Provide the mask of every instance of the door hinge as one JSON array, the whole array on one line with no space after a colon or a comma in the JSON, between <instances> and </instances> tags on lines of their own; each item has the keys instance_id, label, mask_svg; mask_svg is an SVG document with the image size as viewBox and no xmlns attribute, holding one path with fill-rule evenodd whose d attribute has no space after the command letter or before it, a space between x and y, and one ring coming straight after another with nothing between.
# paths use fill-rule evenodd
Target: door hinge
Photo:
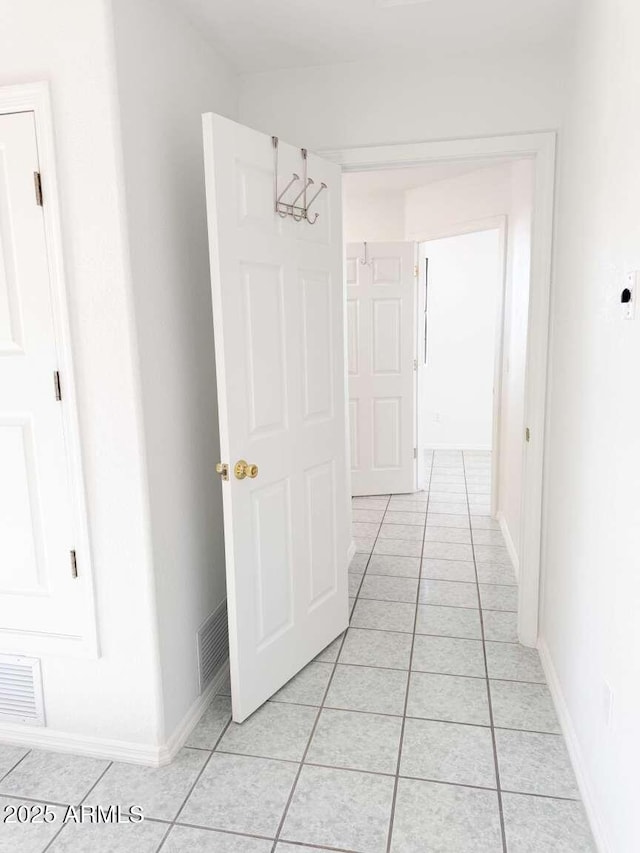
<instances>
[{"instance_id":1,"label":"door hinge","mask_svg":"<svg viewBox=\"0 0 640 853\"><path fill-rule=\"evenodd\" d=\"M418 367L418 358L414 359L413 367L414 371L417 371Z\"/></svg>"},{"instance_id":2,"label":"door hinge","mask_svg":"<svg viewBox=\"0 0 640 853\"><path fill-rule=\"evenodd\" d=\"M415 265L414 266L414 277L418 277L419 272L419 268L417 264Z\"/></svg>"},{"instance_id":3,"label":"door hinge","mask_svg":"<svg viewBox=\"0 0 640 853\"><path fill-rule=\"evenodd\" d=\"M75 550L71 550L70 552L71 572L72 578L76 579L78 576L76 552Z\"/></svg>"},{"instance_id":4,"label":"door hinge","mask_svg":"<svg viewBox=\"0 0 640 853\"><path fill-rule=\"evenodd\" d=\"M36 202L38 206L43 206L43 198L41 176L40 172L34 171L33 175L34 183L34 188L35 192Z\"/></svg>"},{"instance_id":5,"label":"door hinge","mask_svg":"<svg viewBox=\"0 0 640 853\"><path fill-rule=\"evenodd\" d=\"M417 459L417 447L414 447L413 454L413 458L416 459Z\"/></svg>"},{"instance_id":6,"label":"door hinge","mask_svg":"<svg viewBox=\"0 0 640 853\"><path fill-rule=\"evenodd\" d=\"M55 399L60 402L62 399L61 383L59 371L54 371L53 377L54 381L54 385Z\"/></svg>"},{"instance_id":7,"label":"door hinge","mask_svg":"<svg viewBox=\"0 0 640 853\"><path fill-rule=\"evenodd\" d=\"M525 436L526 442L530 442L530 428L528 427L526 427L525 432Z\"/></svg>"}]
</instances>

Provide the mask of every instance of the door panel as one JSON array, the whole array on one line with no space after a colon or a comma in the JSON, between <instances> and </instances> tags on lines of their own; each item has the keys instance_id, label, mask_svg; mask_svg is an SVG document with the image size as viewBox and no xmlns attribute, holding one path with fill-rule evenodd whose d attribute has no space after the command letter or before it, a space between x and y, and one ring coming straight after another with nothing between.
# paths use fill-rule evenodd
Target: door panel
<instances>
[{"instance_id":1,"label":"door panel","mask_svg":"<svg viewBox=\"0 0 640 853\"><path fill-rule=\"evenodd\" d=\"M83 580L72 578L70 556L73 545L70 497L61 405L54 392L53 373L57 366L56 345L42 208L37 204L34 189L34 175L39 169L33 112L0 115L0 389L0 626L15 637L45 636L71 638L80 636L85 611L80 596Z\"/></svg>"},{"instance_id":2,"label":"door panel","mask_svg":"<svg viewBox=\"0 0 640 853\"><path fill-rule=\"evenodd\" d=\"M309 177L328 185L313 207L320 215L315 225L279 216L274 209L274 149L270 137L211 113L203 118L221 451L223 461L230 465L229 479L222 482L224 511L233 719L241 722L311 660L346 627L348 621L347 554L351 536L346 443L346 402L341 215L341 178L339 168L310 154L307 163ZM279 143L279 185L282 190L293 172L302 173L301 150ZM240 458L258 466L257 478L235 479L233 465Z\"/></svg>"},{"instance_id":3,"label":"door panel","mask_svg":"<svg viewBox=\"0 0 640 853\"><path fill-rule=\"evenodd\" d=\"M415 329L416 296L414 275L416 252L415 243L368 243L362 244L348 244L346 266L349 400L351 451L352 494L359 495L411 492L416 489L416 467L414 448L416 444Z\"/></svg>"}]
</instances>

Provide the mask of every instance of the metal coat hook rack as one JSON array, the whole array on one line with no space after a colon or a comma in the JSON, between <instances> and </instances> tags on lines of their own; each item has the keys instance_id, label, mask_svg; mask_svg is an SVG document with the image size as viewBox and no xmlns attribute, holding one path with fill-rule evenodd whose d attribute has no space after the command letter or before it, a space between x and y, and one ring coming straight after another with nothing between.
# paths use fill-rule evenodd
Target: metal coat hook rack
<instances>
[{"instance_id":1,"label":"metal coat hook rack","mask_svg":"<svg viewBox=\"0 0 640 853\"><path fill-rule=\"evenodd\" d=\"M327 186L323 181L319 188L310 199L307 199L308 188L314 185L314 180L307 175L307 167L308 153L306 148L301 149L303 168L303 174L302 179L296 172L292 173L292 177L282 191L278 194L278 155L279 139L275 136L271 136L274 150L274 201L275 212L283 218L290 216L297 222L304 220L313 225L317 220L320 213L316 212L310 217L309 212L312 205ZM303 184L295 197L285 202L284 197L301 179Z\"/></svg>"}]
</instances>

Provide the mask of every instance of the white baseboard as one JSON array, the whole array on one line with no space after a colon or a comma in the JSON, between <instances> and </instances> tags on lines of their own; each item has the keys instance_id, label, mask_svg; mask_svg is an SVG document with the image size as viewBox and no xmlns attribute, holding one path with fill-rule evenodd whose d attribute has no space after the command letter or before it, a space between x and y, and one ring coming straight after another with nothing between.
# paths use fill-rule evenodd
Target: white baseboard
<instances>
[{"instance_id":1,"label":"white baseboard","mask_svg":"<svg viewBox=\"0 0 640 853\"><path fill-rule=\"evenodd\" d=\"M220 668L202 695L198 696L176 729L163 745L144 744L89 736L55 730L45 727L40 728L27 725L0 724L0 742L20 746L74 754L115 761L119 761L150 766L161 766L170 762L182 747L214 695L222 685L228 673L228 662Z\"/></svg>"},{"instance_id":2,"label":"white baseboard","mask_svg":"<svg viewBox=\"0 0 640 853\"><path fill-rule=\"evenodd\" d=\"M581 749L551 656L544 640L540 639L538 643L538 648L542 664L558 717L584 806L597 849L601 853L613 853L613 846L608 842L604 828L604 823L599 815L595 797L591 787Z\"/></svg>"},{"instance_id":3,"label":"white baseboard","mask_svg":"<svg viewBox=\"0 0 640 853\"><path fill-rule=\"evenodd\" d=\"M516 578L519 582L519 556L511 535L506 519L502 511L498 510L496 514L496 518L499 523L508 553L512 562Z\"/></svg>"},{"instance_id":4,"label":"white baseboard","mask_svg":"<svg viewBox=\"0 0 640 853\"><path fill-rule=\"evenodd\" d=\"M347 553L347 565L350 565L351 562L356 553L356 543L352 540L349 546Z\"/></svg>"},{"instance_id":5,"label":"white baseboard","mask_svg":"<svg viewBox=\"0 0 640 853\"><path fill-rule=\"evenodd\" d=\"M158 766L162 766L171 762L185 743L213 698L229 675L229 661L227 660L220 668L202 694L198 696L174 731L168 738L165 744L158 749Z\"/></svg>"},{"instance_id":6,"label":"white baseboard","mask_svg":"<svg viewBox=\"0 0 640 853\"><path fill-rule=\"evenodd\" d=\"M0 725L0 741L4 743L28 748L48 750L116 761L120 761L151 766L159 766L160 750L157 746L82 735L45 728L37 728L29 726Z\"/></svg>"}]
</instances>

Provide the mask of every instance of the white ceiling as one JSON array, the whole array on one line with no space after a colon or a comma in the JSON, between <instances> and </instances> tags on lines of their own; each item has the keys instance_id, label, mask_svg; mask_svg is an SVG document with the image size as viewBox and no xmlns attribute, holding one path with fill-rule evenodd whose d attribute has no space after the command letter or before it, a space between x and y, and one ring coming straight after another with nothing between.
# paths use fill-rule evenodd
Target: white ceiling
<instances>
[{"instance_id":1,"label":"white ceiling","mask_svg":"<svg viewBox=\"0 0 640 853\"><path fill-rule=\"evenodd\" d=\"M246 73L274 69L330 64L360 60L389 61L402 58L434 59L445 54L461 54L466 52L519 51L559 42L571 24L575 0L170 0L182 6L195 24L204 29L209 39L239 72Z\"/></svg>"},{"instance_id":2,"label":"white ceiling","mask_svg":"<svg viewBox=\"0 0 640 853\"><path fill-rule=\"evenodd\" d=\"M436 182L457 177L494 166L499 166L511 161L504 158L495 158L490 161L484 160L475 160L437 163L416 167L343 173L342 180L346 192L353 195L363 196L404 191Z\"/></svg>"}]
</instances>

